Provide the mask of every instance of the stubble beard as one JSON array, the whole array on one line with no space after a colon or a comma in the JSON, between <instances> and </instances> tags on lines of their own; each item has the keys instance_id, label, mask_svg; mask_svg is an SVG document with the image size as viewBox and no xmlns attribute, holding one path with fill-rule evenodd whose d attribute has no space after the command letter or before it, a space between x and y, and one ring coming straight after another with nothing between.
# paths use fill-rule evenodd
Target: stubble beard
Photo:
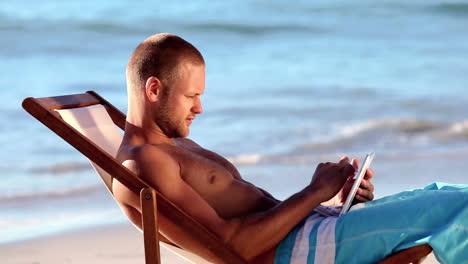
<instances>
[{"instance_id":1,"label":"stubble beard","mask_svg":"<svg viewBox=\"0 0 468 264\"><path fill-rule=\"evenodd\" d=\"M188 137L189 133L189 129L185 125L185 120L175 120L172 116L168 102L166 101L156 110L155 117L155 121L164 134L170 138Z\"/></svg>"}]
</instances>

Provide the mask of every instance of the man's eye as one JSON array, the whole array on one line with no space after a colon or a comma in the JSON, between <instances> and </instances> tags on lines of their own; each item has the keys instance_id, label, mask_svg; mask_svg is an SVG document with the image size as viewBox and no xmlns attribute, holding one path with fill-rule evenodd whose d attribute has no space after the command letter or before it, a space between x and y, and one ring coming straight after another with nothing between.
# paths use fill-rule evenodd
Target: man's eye
<instances>
[{"instance_id":1,"label":"man's eye","mask_svg":"<svg viewBox=\"0 0 468 264\"><path fill-rule=\"evenodd\" d=\"M194 98L196 96L192 95L186 95L187 98Z\"/></svg>"}]
</instances>

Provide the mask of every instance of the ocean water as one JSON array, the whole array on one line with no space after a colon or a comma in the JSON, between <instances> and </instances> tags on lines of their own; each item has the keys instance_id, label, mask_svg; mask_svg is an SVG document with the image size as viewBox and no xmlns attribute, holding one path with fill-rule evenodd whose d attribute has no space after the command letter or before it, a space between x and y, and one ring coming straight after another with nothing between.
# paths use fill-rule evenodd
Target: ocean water
<instances>
[{"instance_id":1,"label":"ocean water","mask_svg":"<svg viewBox=\"0 0 468 264\"><path fill-rule=\"evenodd\" d=\"M317 162L336 161L343 155L361 158L369 151L377 152L373 165L377 197L438 181L468 183L468 5L468 1L421 0L415 1L265 1L141 1L136 4L132 1L18 1L0 2L0 87L3 99L0 105L1 136L0 167L3 176L0 185L0 244L66 230L126 221L88 164L85 158L21 109L21 100L29 96L38 97L95 91L126 112L125 68L129 55L144 38L159 32L174 32L194 44L204 54L207 65L207 88L203 100L205 112L192 125L190 137L203 146L227 157L236 164L244 177L282 199L303 188L310 180Z\"/></svg>"}]
</instances>

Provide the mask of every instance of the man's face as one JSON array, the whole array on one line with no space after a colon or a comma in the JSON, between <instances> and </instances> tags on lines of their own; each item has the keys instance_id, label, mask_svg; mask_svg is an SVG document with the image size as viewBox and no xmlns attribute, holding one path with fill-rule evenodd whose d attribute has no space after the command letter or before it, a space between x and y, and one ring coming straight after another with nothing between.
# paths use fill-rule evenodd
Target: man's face
<instances>
[{"instance_id":1,"label":"man's face","mask_svg":"<svg viewBox=\"0 0 468 264\"><path fill-rule=\"evenodd\" d=\"M167 136L172 138L179 137L187 137L189 134L189 127L197 114L199 114L203 112L201 101L201 96L205 89L205 67L202 65L194 65L188 62L181 65L181 78L173 83L169 90L163 91L161 102L155 110L156 111L155 115L156 119L155 121L162 130Z\"/></svg>"}]
</instances>

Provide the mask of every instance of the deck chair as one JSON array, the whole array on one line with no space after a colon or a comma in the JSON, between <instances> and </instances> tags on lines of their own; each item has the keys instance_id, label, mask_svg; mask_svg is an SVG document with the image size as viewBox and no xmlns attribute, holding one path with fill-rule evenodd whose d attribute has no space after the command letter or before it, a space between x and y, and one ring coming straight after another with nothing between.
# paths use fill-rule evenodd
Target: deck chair
<instances>
[{"instance_id":1,"label":"deck chair","mask_svg":"<svg viewBox=\"0 0 468 264\"><path fill-rule=\"evenodd\" d=\"M217 236L188 215L151 186L139 178L114 158L122 139L122 135L117 128L124 129L126 116L111 104L95 92L89 91L85 93L54 97L34 98L30 97L23 100L22 105L24 109L88 158L110 193L112 194L112 180L116 179L141 197L142 215L145 256L145 264L160 263L159 245L164 246L178 255L194 263L211 263L171 242L158 232L157 212L162 214L185 230L195 241L199 241L210 252L216 257L215 263L241 264L247 262ZM411 263L418 260L427 255L433 250L426 244L401 251L383 260L379 264L400 263Z\"/></svg>"}]
</instances>

